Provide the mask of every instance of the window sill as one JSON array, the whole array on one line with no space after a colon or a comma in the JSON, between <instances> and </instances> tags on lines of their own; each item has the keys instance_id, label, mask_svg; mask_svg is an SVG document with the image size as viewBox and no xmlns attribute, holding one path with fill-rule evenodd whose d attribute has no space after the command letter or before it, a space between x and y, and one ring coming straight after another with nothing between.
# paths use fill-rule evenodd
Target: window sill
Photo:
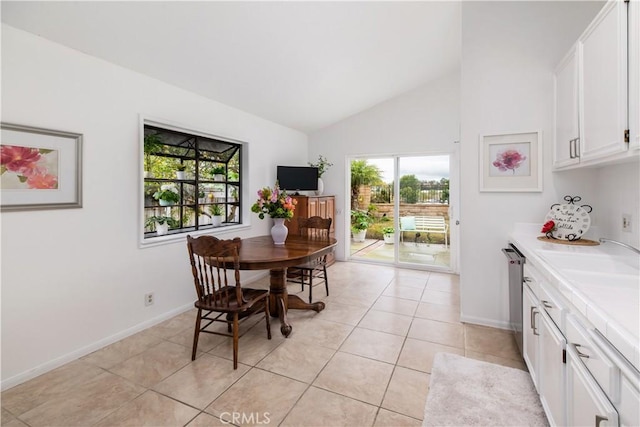
<instances>
[{"instance_id":1,"label":"window sill","mask_svg":"<svg viewBox=\"0 0 640 427\"><path fill-rule=\"evenodd\" d=\"M214 228L210 228L186 233L171 234L143 239L139 243L139 248L142 249L176 243L177 242L185 242L187 235L195 236L204 235L212 235L216 237L226 236L228 234L250 229L251 224L241 224L237 225Z\"/></svg>"}]
</instances>

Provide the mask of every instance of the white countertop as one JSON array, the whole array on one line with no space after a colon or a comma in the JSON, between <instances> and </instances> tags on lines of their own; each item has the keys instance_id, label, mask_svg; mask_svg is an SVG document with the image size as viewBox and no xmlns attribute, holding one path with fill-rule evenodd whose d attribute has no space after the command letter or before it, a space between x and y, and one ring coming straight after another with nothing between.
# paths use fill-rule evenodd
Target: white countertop
<instances>
[{"instance_id":1,"label":"white countertop","mask_svg":"<svg viewBox=\"0 0 640 427\"><path fill-rule=\"evenodd\" d=\"M595 246L575 246L541 241L536 238L542 235L539 224L517 224L509 239L520 250L530 263L538 269L549 283L555 286L572 305L571 310L575 310L587 318L636 368L640 370L640 257L632 251L614 244L606 243Z\"/></svg>"}]
</instances>

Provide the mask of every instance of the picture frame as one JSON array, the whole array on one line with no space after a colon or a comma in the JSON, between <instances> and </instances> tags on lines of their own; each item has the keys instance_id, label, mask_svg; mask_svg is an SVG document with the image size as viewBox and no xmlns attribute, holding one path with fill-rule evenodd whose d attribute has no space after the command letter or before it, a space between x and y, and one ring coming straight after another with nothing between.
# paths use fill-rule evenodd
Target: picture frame
<instances>
[{"instance_id":1,"label":"picture frame","mask_svg":"<svg viewBox=\"0 0 640 427\"><path fill-rule=\"evenodd\" d=\"M8 123L0 123L1 138L0 145L2 156L0 163L0 211L15 211L78 208L82 208L82 134L47 129Z\"/></svg>"},{"instance_id":2,"label":"picture frame","mask_svg":"<svg viewBox=\"0 0 640 427\"><path fill-rule=\"evenodd\" d=\"M480 135L479 163L479 191L484 192L541 192L543 187L542 150L542 133L538 131L528 132Z\"/></svg>"}]
</instances>

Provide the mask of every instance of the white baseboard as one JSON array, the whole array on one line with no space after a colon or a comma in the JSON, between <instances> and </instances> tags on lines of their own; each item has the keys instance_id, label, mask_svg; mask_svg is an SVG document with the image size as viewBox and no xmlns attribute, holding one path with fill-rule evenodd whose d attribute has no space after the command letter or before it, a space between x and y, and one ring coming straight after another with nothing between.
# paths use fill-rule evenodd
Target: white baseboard
<instances>
[{"instance_id":1,"label":"white baseboard","mask_svg":"<svg viewBox=\"0 0 640 427\"><path fill-rule=\"evenodd\" d=\"M36 367L6 379L3 379L0 383L0 390L4 391L8 389L52 370L91 353L113 343L121 340L141 331L164 321L193 308L193 302L169 311L158 316L138 324L132 327L100 340L62 356L42 364Z\"/></svg>"},{"instance_id":2,"label":"white baseboard","mask_svg":"<svg viewBox=\"0 0 640 427\"><path fill-rule=\"evenodd\" d=\"M478 325L491 327L500 329L511 330L511 326L509 322L502 321L498 321L491 319L477 317L461 314L460 318L461 322L466 323Z\"/></svg>"}]
</instances>

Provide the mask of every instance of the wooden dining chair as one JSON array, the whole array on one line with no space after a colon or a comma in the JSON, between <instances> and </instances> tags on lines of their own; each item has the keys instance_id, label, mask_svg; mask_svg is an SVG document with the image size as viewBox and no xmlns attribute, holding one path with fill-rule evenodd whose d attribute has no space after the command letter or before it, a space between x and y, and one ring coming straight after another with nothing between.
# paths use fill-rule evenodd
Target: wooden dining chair
<instances>
[{"instance_id":1,"label":"wooden dining chair","mask_svg":"<svg viewBox=\"0 0 640 427\"><path fill-rule=\"evenodd\" d=\"M305 285L309 286L309 303L312 303L312 299L313 287L325 283L327 297L329 294L329 284L326 266L327 262L327 254L303 264L290 267L287 271L287 281L300 284L303 291ZM324 218L317 216L313 216L309 218L298 218L298 227L300 235L316 239L328 239L330 235L330 230L332 218Z\"/></svg>"},{"instance_id":2,"label":"wooden dining chair","mask_svg":"<svg viewBox=\"0 0 640 427\"><path fill-rule=\"evenodd\" d=\"M240 281L239 256L239 249L241 245L241 239L223 240L207 235L194 238L187 236L187 245L197 296L194 306L198 309L195 327L192 354L192 360L195 360L198 341L201 332L233 337L233 366L237 370L238 358L239 322L263 309L265 315L268 339L271 339L270 319L268 299L269 291L260 289L242 288ZM206 329L214 322L222 322L227 324L227 333Z\"/></svg>"}]
</instances>

